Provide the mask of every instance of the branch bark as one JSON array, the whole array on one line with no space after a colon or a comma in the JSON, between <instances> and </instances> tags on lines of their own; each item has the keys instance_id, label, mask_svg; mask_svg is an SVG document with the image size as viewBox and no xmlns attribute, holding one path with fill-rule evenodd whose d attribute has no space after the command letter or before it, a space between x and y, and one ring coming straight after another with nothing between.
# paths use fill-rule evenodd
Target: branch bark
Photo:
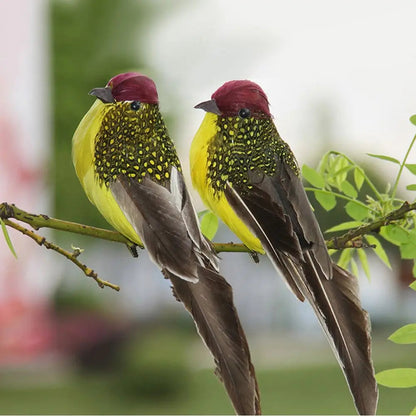
<instances>
[{"instance_id":1,"label":"branch bark","mask_svg":"<svg viewBox=\"0 0 416 416\"><path fill-rule=\"evenodd\" d=\"M416 202L409 204L408 202L404 202L402 206L381 218L350 230L341 236L334 237L326 241L327 247L329 249L340 249L358 246L353 243L357 241L359 242L363 236L372 232L379 232L380 228L389 224L394 221L396 221L404 218L406 213L416 209Z\"/></svg>"},{"instance_id":2,"label":"branch bark","mask_svg":"<svg viewBox=\"0 0 416 416\"><path fill-rule=\"evenodd\" d=\"M34 214L24 211L13 204L5 203L0 203L0 217L4 220L11 218L21 221L29 225L36 230L43 228L49 228L93 237L101 239L125 244L133 252L136 245L121 234L119 232L58 219L53 218L43 214ZM217 252L251 252L248 248L242 244L226 243L213 243L214 247Z\"/></svg>"},{"instance_id":3,"label":"branch bark","mask_svg":"<svg viewBox=\"0 0 416 416\"><path fill-rule=\"evenodd\" d=\"M79 267L87 277L90 277L95 280L100 288L109 287L117 291L121 290L119 286L108 281L100 279L95 271L79 261L77 258L82 252L80 249L75 249L72 253L55 244L48 241L45 237L41 236L36 233L21 226L13 221L6 219L2 219L5 225L10 227L18 231L27 236L33 240L41 246L44 246L45 248L53 250L62 255Z\"/></svg>"},{"instance_id":4,"label":"branch bark","mask_svg":"<svg viewBox=\"0 0 416 416\"><path fill-rule=\"evenodd\" d=\"M118 232L77 223L53 218L43 214L31 214L15 206L14 204L2 203L0 206L0 218L5 219L13 218L29 225L34 229L37 230L44 227L89 236L115 242L123 243L130 247L135 246L135 244L130 241Z\"/></svg>"},{"instance_id":5,"label":"branch bark","mask_svg":"<svg viewBox=\"0 0 416 416\"><path fill-rule=\"evenodd\" d=\"M83 271L85 275L94 279L100 287L109 287L115 290L120 290L118 286L110 282L100 279L96 273L78 260L80 250L74 250L72 253L55 244L48 241L43 237L30 230L26 229L15 222L10 220L10 218L20 221L29 225L35 230L42 228L49 228L93 237L101 239L125 244L134 256L137 256L136 245L118 232L77 223L53 218L46 215L29 213L17 207L13 204L9 204L5 202L0 204L0 217L6 226L13 228L25 235L31 238L40 245L57 252L67 258ZM416 209L416 202L410 204L406 201L402 206L379 219L373 221L361 226L350 230L343 235L334 237L326 241L327 249L362 248L368 247L363 242L362 237L372 232L378 232L382 226L388 225L390 223L404 218L407 213ZM244 244L227 243L213 243L213 246L217 253L224 252L245 252L252 253Z\"/></svg>"}]
</instances>

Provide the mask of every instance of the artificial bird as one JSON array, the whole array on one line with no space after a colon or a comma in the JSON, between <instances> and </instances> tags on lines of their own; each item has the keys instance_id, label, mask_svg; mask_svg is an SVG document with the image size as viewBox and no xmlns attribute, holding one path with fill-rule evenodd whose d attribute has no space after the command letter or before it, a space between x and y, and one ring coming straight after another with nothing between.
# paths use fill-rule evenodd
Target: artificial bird
<instances>
[{"instance_id":1,"label":"artificial bird","mask_svg":"<svg viewBox=\"0 0 416 416\"><path fill-rule=\"evenodd\" d=\"M378 397L378 393L371 356L370 322L367 313L361 306L357 279L350 273L336 265L330 258L322 234L303 187L297 162L289 146L281 138L273 121L267 97L259 85L247 80L228 81L215 92L210 99L195 106L207 112L193 140L190 151L190 161L192 182L204 202L238 237L251 250L262 254L266 253L291 290L300 301L308 300L319 321L342 368L359 414L375 414Z\"/></svg>"},{"instance_id":2,"label":"artificial bird","mask_svg":"<svg viewBox=\"0 0 416 416\"><path fill-rule=\"evenodd\" d=\"M105 87L93 89L90 94L98 98L81 121L73 136L73 161L77 175L89 199L112 226L132 242L146 248L152 261L159 267L166 278L170 279L175 297L183 303L195 322L198 332L214 357L217 368L217 374L223 382L237 414L260 414L259 394L254 368L251 362L248 344L234 305L231 287L218 272L218 258L210 243L202 234L199 228L197 217L185 184L177 154L159 110L156 86L150 78L133 71L113 76Z\"/></svg>"}]
</instances>

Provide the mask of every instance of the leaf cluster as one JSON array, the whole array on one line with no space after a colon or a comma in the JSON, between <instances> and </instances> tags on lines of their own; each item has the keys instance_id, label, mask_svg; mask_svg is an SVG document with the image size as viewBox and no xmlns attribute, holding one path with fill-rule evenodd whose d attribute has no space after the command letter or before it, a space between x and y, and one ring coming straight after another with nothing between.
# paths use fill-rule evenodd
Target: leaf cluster
<instances>
[{"instance_id":1,"label":"leaf cluster","mask_svg":"<svg viewBox=\"0 0 416 416\"><path fill-rule=\"evenodd\" d=\"M385 184L383 189L375 185L365 170L344 154L332 151L325 154L316 169L304 165L302 171L304 178L312 186L304 188L314 194L317 201L326 211L330 211L342 203L349 219L325 230L336 235L326 242L332 254L342 248L338 261L342 267L351 269L357 275L359 263L368 277L370 273L366 248L370 248L390 268L390 260L384 247L388 242L398 247L402 259L412 259L416 264L416 202L409 203L395 195L404 169L416 176L416 164L406 162L416 139L415 134L402 161L387 155L371 154L367 155L384 163L394 164L398 169L393 185ZM78 261L81 250L75 248L71 253L48 241L43 237L21 226L9 218L29 224L35 230L44 227L94 236L100 238L126 244L134 255L138 255L133 245L117 232L100 229L84 225L28 213L12 205L3 202L0 206L0 226L6 242L14 257L16 254L7 231L7 227L14 228L46 248L53 249L73 262L88 276L94 278L100 287L108 286L118 291L118 286L100 279L94 271ZM396 368L378 373L376 377L380 384L390 387L416 387L416 368ZM211 211L204 211L199 214L203 234L212 241L218 229L219 220ZM416 322L398 329L390 338L394 343L416 343ZM225 251L250 251L242 244L217 243L213 245L218 252ZM416 191L416 183L406 186L409 191ZM416 126L416 115L409 119ZM409 286L416 291L416 281ZM414 265L412 274L416 277L416 266ZM416 416L416 406L411 413Z\"/></svg>"},{"instance_id":2,"label":"leaf cluster","mask_svg":"<svg viewBox=\"0 0 416 416\"><path fill-rule=\"evenodd\" d=\"M337 152L329 152L320 160L317 170L305 165L302 169L303 176L313 186L305 189L314 193L316 199L323 208L327 211L334 209L337 204L343 200L345 210L350 220L330 228L325 232L332 233L355 229L364 230L362 234L356 232L361 243L364 241L386 265L390 267L390 261L382 245L388 242L398 247L402 259L410 259L414 260L413 274L416 278L416 212L412 210L394 220L385 221L394 212L409 204L395 195L404 169L416 176L416 164L406 162L416 139L416 134L412 140L402 161L387 155L373 154L367 154L371 157L397 166L397 174L392 186L386 184L384 190L377 188L363 168L359 166L345 155ZM379 372L376 377L378 383L387 387L400 388L416 387L416 368L394 368ZM357 257L366 275L370 275L366 252L364 243L357 248L348 248L342 251L337 262L343 267L349 267L353 273L358 274ZM416 323L411 323L396 330L389 338L393 342L400 344L416 344ZM365 233L366 227L370 224L377 224L377 228L371 227L372 234ZM416 192L416 184L409 184L405 189ZM412 124L416 125L416 114L410 118ZM416 290L416 281L409 285L411 289ZM416 415L416 407L414 407L410 415ZM363 184L366 184L367 192L363 192Z\"/></svg>"},{"instance_id":3,"label":"leaf cluster","mask_svg":"<svg viewBox=\"0 0 416 416\"><path fill-rule=\"evenodd\" d=\"M376 379L379 384L387 387L396 388L403 388L416 387L416 368L395 368L386 370L376 373ZM390 335L389 340L397 344L416 344L416 322L403 326ZM416 282L413 282L409 287L416 291ZM416 415L416 405L410 413L412 415Z\"/></svg>"},{"instance_id":4,"label":"leaf cluster","mask_svg":"<svg viewBox=\"0 0 416 416\"><path fill-rule=\"evenodd\" d=\"M380 189L372 180L364 169L344 154L332 150L323 156L316 169L306 165L302 167L303 178L312 186L304 188L313 194L320 205L327 211L333 210L338 204L342 203L349 220L327 229L326 233L339 233L354 229L364 229L369 224L377 224L377 227L371 227L371 233L366 232L355 237L350 248L344 248L338 259L338 264L342 267L350 269L354 274L358 274L358 264L359 262L368 278L370 274L366 248L370 247L374 252L387 266L391 267L389 257L385 249L386 241L397 246L403 259L416 259L416 213L412 210L398 219L385 221L390 213L400 209L406 201L396 196L398 186L404 168L416 176L416 164L406 163L416 138L415 134L402 161L386 155L370 154L367 155L385 163L395 164L397 168L397 173L392 186L389 182L383 185L385 189ZM416 190L416 184L407 185L408 190ZM416 117L412 116L410 120L415 125ZM412 270L416 278L416 266Z\"/></svg>"}]
</instances>

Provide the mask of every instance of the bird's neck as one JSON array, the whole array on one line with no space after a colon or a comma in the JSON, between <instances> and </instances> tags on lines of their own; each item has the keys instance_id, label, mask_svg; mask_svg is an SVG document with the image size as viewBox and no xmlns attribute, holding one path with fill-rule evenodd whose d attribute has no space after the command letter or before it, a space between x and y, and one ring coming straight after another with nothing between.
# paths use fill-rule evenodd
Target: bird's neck
<instances>
[{"instance_id":1,"label":"bird's neck","mask_svg":"<svg viewBox=\"0 0 416 416\"><path fill-rule=\"evenodd\" d=\"M298 173L297 163L288 145L281 139L271 118L256 118L226 117L218 116L216 122L217 130L208 147L208 153L209 157L207 174L214 189L220 192L224 190L227 182L244 190L250 190L249 176L248 171L257 171L267 175L273 175L281 162L286 163Z\"/></svg>"},{"instance_id":2,"label":"bird's neck","mask_svg":"<svg viewBox=\"0 0 416 416\"><path fill-rule=\"evenodd\" d=\"M169 180L171 167L175 165L180 171L180 164L157 104L141 104L140 111L133 111L128 102L113 104L104 117L99 130L95 138L94 159L95 172L99 181L107 186L121 174L140 182L145 175L149 175L154 179L163 183Z\"/></svg>"}]
</instances>

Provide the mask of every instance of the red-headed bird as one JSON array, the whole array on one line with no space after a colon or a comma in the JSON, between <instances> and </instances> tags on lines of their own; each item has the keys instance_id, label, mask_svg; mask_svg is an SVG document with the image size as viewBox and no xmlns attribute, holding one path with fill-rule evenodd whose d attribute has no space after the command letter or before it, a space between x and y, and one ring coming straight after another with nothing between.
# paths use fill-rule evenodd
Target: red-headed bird
<instances>
[{"instance_id":1,"label":"red-headed bird","mask_svg":"<svg viewBox=\"0 0 416 416\"><path fill-rule=\"evenodd\" d=\"M81 121L73 137L73 161L77 175L89 199L112 226L134 243L145 247L153 261L171 281L176 298L181 301L192 316L200 335L213 355L217 366L217 372L225 387L238 414L260 414L260 408L257 384L254 369L250 359L249 348L234 305L231 287L218 272L218 259L211 245L201 233L193 206L186 188L177 154L159 110L156 86L151 79L138 73L130 72L114 76L105 87L93 89L90 93L98 98Z\"/></svg>"},{"instance_id":2,"label":"red-headed bird","mask_svg":"<svg viewBox=\"0 0 416 416\"><path fill-rule=\"evenodd\" d=\"M205 204L224 221L249 249L261 253L266 253L277 270L281 273L292 292L302 301L306 298L312 307L334 351L346 378L359 414L375 414L378 394L371 357L370 325L368 315L361 307L357 280L354 276L331 261L322 234L303 187L297 162L289 146L281 139L271 116L267 96L259 85L247 80L238 80L225 83L212 95L212 99L195 106L207 112L193 141L190 153L191 174L193 183Z\"/></svg>"}]
</instances>

